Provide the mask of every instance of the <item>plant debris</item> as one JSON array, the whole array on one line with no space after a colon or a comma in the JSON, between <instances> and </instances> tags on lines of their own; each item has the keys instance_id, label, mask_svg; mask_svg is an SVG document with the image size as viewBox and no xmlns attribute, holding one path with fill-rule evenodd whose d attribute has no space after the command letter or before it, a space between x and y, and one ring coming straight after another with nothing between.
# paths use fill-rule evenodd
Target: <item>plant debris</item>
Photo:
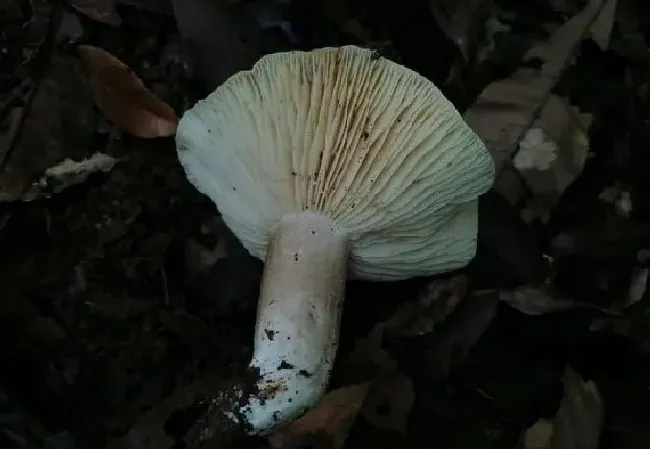
<instances>
[{"instance_id":1,"label":"plant debris","mask_svg":"<svg viewBox=\"0 0 650 449\"><path fill-rule=\"evenodd\" d=\"M40 198L47 197L60 192L71 186L82 183L87 180L91 174L101 172L105 173L110 171L118 161L112 157L102 153L95 153L90 157L81 161L74 161L70 159L66 159L58 164L47 169L42 177L26 192L22 196L22 201L31 201Z\"/></svg>"}]
</instances>

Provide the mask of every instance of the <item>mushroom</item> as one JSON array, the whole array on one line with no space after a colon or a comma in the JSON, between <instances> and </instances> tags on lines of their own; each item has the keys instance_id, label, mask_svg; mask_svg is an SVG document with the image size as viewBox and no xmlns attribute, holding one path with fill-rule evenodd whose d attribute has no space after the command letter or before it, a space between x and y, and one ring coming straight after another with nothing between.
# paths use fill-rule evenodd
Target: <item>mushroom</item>
<instances>
[{"instance_id":1,"label":"mushroom","mask_svg":"<svg viewBox=\"0 0 650 449\"><path fill-rule=\"evenodd\" d=\"M349 46L271 54L261 58L251 70L237 73L183 115L177 131L177 154L190 182L217 205L224 221L250 253L265 262L258 307L251 367L259 371L258 390L236 414L249 425L250 433L264 434L315 406L326 390L336 353L346 277L386 282L463 268L474 257L476 249L478 197L492 186L495 168L486 147L434 84L422 76L367 49Z\"/></svg>"}]
</instances>

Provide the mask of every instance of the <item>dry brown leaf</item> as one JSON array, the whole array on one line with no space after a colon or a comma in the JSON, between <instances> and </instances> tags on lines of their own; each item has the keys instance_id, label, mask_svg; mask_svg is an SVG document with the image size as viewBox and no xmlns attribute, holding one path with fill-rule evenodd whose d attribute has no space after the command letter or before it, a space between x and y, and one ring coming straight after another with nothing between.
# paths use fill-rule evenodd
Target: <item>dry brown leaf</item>
<instances>
[{"instance_id":1,"label":"dry brown leaf","mask_svg":"<svg viewBox=\"0 0 650 449\"><path fill-rule=\"evenodd\" d=\"M570 309L579 305L573 301L558 299L547 285L541 286L526 286L512 290L508 290L499 292L499 299L505 302L510 306L528 315L535 316L545 314L550 312Z\"/></svg>"},{"instance_id":2,"label":"dry brown leaf","mask_svg":"<svg viewBox=\"0 0 650 449\"><path fill-rule=\"evenodd\" d=\"M79 47L79 53L85 63L89 73L90 85L96 105L105 115L112 122L125 131L135 136L146 138L163 137L173 135L176 131L178 119L173 109L154 95L135 74L132 70L113 55L97 47L85 45Z\"/></svg>"},{"instance_id":3,"label":"dry brown leaf","mask_svg":"<svg viewBox=\"0 0 650 449\"><path fill-rule=\"evenodd\" d=\"M389 333L395 336L410 337L419 336L432 332L436 326L447 318L466 295L468 278L461 275L447 280L435 280L429 284L417 301L404 304L387 320L378 324L364 337L356 340L354 349L341 364L342 377L346 379L364 378L369 379L387 373L392 373L398 370L397 364L393 358L382 346L382 340L385 334Z\"/></svg>"},{"instance_id":4,"label":"dry brown leaf","mask_svg":"<svg viewBox=\"0 0 650 449\"><path fill-rule=\"evenodd\" d=\"M591 27L590 33L592 38L603 51L606 51L609 47L610 39L616 16L617 4L617 0L606 0L606 2L597 18Z\"/></svg>"},{"instance_id":5,"label":"dry brown leaf","mask_svg":"<svg viewBox=\"0 0 650 449\"><path fill-rule=\"evenodd\" d=\"M343 387L333 391L324 396L316 407L300 418L273 433L268 439L273 448L278 449L301 447L325 447L335 449L342 448L350 428L363 404L370 387L370 381L364 383Z\"/></svg>"},{"instance_id":6,"label":"dry brown leaf","mask_svg":"<svg viewBox=\"0 0 650 449\"><path fill-rule=\"evenodd\" d=\"M122 21L115 8L115 0L68 0L69 4L78 11L94 20L109 24L115 26L121 25Z\"/></svg>"},{"instance_id":7,"label":"dry brown leaf","mask_svg":"<svg viewBox=\"0 0 650 449\"><path fill-rule=\"evenodd\" d=\"M556 81L566 68L573 63L579 46L583 39L589 36L592 27L598 18L604 6L605 0L589 0L584 9L572 17L552 34L547 41L536 44L526 54L525 59L530 60L537 58L541 59L543 63L541 70L542 75L552 81Z\"/></svg>"},{"instance_id":8,"label":"dry brown leaf","mask_svg":"<svg viewBox=\"0 0 650 449\"><path fill-rule=\"evenodd\" d=\"M585 382L572 368L567 367L563 376L564 390L564 395L555 418L551 421L541 419L523 434L519 445L524 449L598 449L604 417L604 406L596 384L592 381Z\"/></svg>"},{"instance_id":9,"label":"dry brown leaf","mask_svg":"<svg viewBox=\"0 0 650 449\"><path fill-rule=\"evenodd\" d=\"M406 427L408 416L412 408L414 402L415 396L411 379L405 375L399 372L392 372L379 377L373 383L364 403L361 412L362 416L372 425L380 429L403 432Z\"/></svg>"},{"instance_id":10,"label":"dry brown leaf","mask_svg":"<svg viewBox=\"0 0 650 449\"><path fill-rule=\"evenodd\" d=\"M486 22L487 14L492 5L493 0L430 0L429 5L430 10L436 22L440 28L451 41L457 46L466 62L474 58L480 27Z\"/></svg>"},{"instance_id":11,"label":"dry brown leaf","mask_svg":"<svg viewBox=\"0 0 650 449\"><path fill-rule=\"evenodd\" d=\"M406 303L386 322L387 330L392 334L406 336L424 335L433 331L435 327L452 313L456 306L467 294L468 280L466 276L461 275L447 280L435 280L429 284L423 294L419 296L418 301Z\"/></svg>"}]
</instances>

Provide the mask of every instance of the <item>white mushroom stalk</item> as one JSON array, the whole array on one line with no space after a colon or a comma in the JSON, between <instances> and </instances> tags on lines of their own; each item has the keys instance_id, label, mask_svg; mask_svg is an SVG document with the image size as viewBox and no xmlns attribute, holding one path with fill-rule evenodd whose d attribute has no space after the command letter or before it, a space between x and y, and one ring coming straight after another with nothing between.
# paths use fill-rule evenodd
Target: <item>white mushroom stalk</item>
<instances>
[{"instance_id":1,"label":"white mushroom stalk","mask_svg":"<svg viewBox=\"0 0 650 449\"><path fill-rule=\"evenodd\" d=\"M259 369L260 379L258 385L261 391L260 397L254 397L242 411L248 424L255 429L270 429L299 415L318 401L326 390L337 349L340 318L346 277L347 253L345 234L327 217L308 212L285 215L273 231L267 254L260 295L253 356L251 366Z\"/></svg>"},{"instance_id":2,"label":"white mushroom stalk","mask_svg":"<svg viewBox=\"0 0 650 449\"><path fill-rule=\"evenodd\" d=\"M182 116L177 133L178 157L191 183L215 202L224 221L252 255L265 261L251 365L260 375L256 390L232 415L245 420L251 433L266 433L293 419L316 404L327 388L336 352L346 275L373 281L396 280L444 272L465 266L476 254L478 196L489 189L494 179L494 164L483 143L434 84L417 73L360 47L351 46L265 55L251 70L236 74Z\"/></svg>"}]
</instances>

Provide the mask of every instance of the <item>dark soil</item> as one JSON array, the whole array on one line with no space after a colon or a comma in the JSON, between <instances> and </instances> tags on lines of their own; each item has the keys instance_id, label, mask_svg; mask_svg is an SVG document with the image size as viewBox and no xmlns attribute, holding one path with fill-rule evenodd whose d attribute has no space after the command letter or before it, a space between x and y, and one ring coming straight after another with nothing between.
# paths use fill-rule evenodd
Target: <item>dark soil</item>
<instances>
[{"instance_id":1,"label":"dark soil","mask_svg":"<svg viewBox=\"0 0 650 449\"><path fill-rule=\"evenodd\" d=\"M17 166L43 169L64 157L86 157L100 150L122 160L114 169L44 200L0 204L0 446L55 449L101 448L122 435L148 410L181 388L210 375L217 384L241 373L249 360L261 263L250 256L218 219L216 207L189 184L177 162L172 139L143 140L115 133L91 107L74 52L75 43L91 43L110 51L136 71L153 91L180 113L222 79L207 65L220 61L201 45L182 44L167 1L123 2L117 8L124 22L118 29L92 20L59 3L48 6L34 0L35 11L10 0L0 0L0 105L1 133L13 101L25 102L27 118L9 153L0 153L0 178ZM441 376L435 349L464 316L459 309L435 333L393 340L384 343L413 382L416 400L405 433L380 431L358 418L345 445L347 449L370 447L514 448L522 431L541 417L554 416L562 394L561 375L567 364L599 386L607 413L600 449L648 448L650 444L650 377L648 293L624 314L629 331L623 335L615 325L594 330L594 320L609 318L601 312L579 309L530 317L500 302L496 318L466 357L454 362L450 373ZM574 299L607 307L625 298L633 270L648 266L638 253L650 247L649 216L650 60L629 53L632 38L620 24L615 27L612 48L605 53L590 42L584 43L577 62L556 89L582 109L597 116L590 130L593 154L581 176L570 186L548 224L522 222L517 211L494 191L482 197L478 255L466 271L474 289L504 289L542 281L548 274L550 256L560 289ZM541 23L567 20L544 2L496 1L511 19L510 32L500 37L492 57L480 64L460 64L458 52L432 18L426 1L416 0L295 3L287 12L301 48L361 42L343 31L324 9L330 7L362 24L382 53L436 81L461 111L468 107L487 84L514 71L531 42L549 36ZM378 322L389 318L401 303L414 300L430 278L390 284L349 283L341 333L340 358ZM635 208L628 219L614 219L604 209L598 193L616 182L628 187ZM199 412L182 409L161 425L170 436L181 438ZM209 251L219 248L227 254L203 270L193 267L196 247ZM650 8L631 0L623 2L640 23L639 29L650 29ZM275 49L293 46L277 28L258 32ZM265 447L266 441L252 438L218 446L223 449ZM40 98L29 93L35 83L50 79L50 89ZM48 18L40 29L23 33L25 21ZM570 235L574 243L569 249L552 244L559 234ZM83 35L70 41L72 15L79 19ZM25 50L37 40L40 53L25 65ZM458 76L447 82L450 66L457 66ZM28 95L15 96L16 89L26 83Z\"/></svg>"}]
</instances>

